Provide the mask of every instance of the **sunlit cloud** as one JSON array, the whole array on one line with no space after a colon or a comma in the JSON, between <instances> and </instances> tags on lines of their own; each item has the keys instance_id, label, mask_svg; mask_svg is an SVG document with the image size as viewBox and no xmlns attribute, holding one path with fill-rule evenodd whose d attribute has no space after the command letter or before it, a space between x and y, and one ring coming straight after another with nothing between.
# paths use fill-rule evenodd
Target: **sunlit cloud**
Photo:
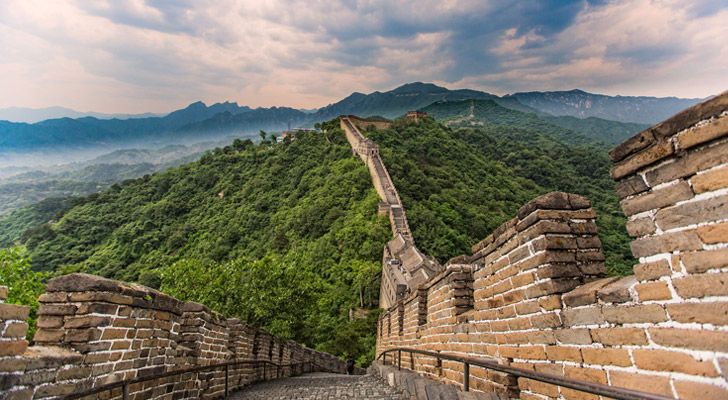
<instances>
[{"instance_id":1,"label":"sunlit cloud","mask_svg":"<svg viewBox=\"0 0 728 400\"><path fill-rule=\"evenodd\" d=\"M252 106L283 105L310 108L326 105L354 91L387 90L409 81L430 81L452 87L468 87L500 94L525 90L552 90L578 88L610 94L704 97L728 89L728 27L728 1L671 2L643 1L620 2L558 1L543 2L456 0L391 2L378 0L342 1L156 0L98 1L76 0L5 0L0 7L0 106L61 106L105 112L164 112L198 100L209 102L229 100Z\"/></svg>"}]
</instances>

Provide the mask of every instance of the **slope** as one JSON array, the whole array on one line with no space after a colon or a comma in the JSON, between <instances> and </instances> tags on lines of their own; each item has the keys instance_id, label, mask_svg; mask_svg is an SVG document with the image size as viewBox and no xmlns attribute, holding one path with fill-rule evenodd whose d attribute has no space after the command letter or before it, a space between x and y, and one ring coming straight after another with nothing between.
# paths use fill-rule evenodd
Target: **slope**
<instances>
[{"instance_id":1,"label":"slope","mask_svg":"<svg viewBox=\"0 0 728 400\"><path fill-rule=\"evenodd\" d=\"M567 143L576 144L593 144L602 143L610 146L623 141L640 131L645 129L647 125L604 120L592 117L585 119L580 119L573 117L556 117L548 115L523 112L506 108L491 100L463 100L437 102L421 109L447 125L453 127L460 127L492 125L514 126L532 129L545 133Z\"/></svg>"},{"instance_id":2,"label":"slope","mask_svg":"<svg viewBox=\"0 0 728 400\"><path fill-rule=\"evenodd\" d=\"M451 129L429 119L419 124L409 124L399 120L391 129L367 132L368 136L380 145L380 152L404 203L415 240L421 250L443 262L452 257L469 252L470 246L487 236L492 230L513 216L519 207L534 197L549 191L558 190L582 194L590 198L599 214L598 223L607 258L609 272L616 275L631 271L632 262L623 217L609 175L610 163L605 150L589 146L566 144L554 136L531 127L527 121L522 125L515 123L508 125L488 123L476 127Z\"/></svg>"},{"instance_id":3,"label":"slope","mask_svg":"<svg viewBox=\"0 0 728 400\"><path fill-rule=\"evenodd\" d=\"M389 237L388 222L376 214L378 200L365 167L352 156L348 143L339 131L328 135L300 134L295 140L277 144L265 142L259 145L237 140L233 145L207 153L198 161L160 173L112 186L109 190L83 198L55 221L26 232L24 243L28 248L35 269L61 272L86 271L124 280L136 280L148 285L157 286L178 297L200 301L222 311L264 326L272 332L330 350L338 343L359 355L371 349L357 341L373 340L372 325L351 325L348 320L348 309L363 306L374 306L379 283L373 279L378 270L382 247ZM348 332L355 344L344 341L336 332Z\"/></svg>"}]
</instances>

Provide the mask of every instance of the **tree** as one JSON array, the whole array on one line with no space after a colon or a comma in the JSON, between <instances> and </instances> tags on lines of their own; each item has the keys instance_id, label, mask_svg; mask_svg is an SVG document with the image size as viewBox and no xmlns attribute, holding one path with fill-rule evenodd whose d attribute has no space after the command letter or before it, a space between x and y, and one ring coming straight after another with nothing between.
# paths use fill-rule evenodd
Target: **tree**
<instances>
[{"instance_id":1,"label":"tree","mask_svg":"<svg viewBox=\"0 0 728 400\"><path fill-rule=\"evenodd\" d=\"M0 285L9 287L7 302L10 303L30 306L30 315L28 320L29 326L27 337L31 339L36 329L36 323L38 304L38 298L44 291L44 281L47 277L47 274L31 271L30 262L26 249L22 247L17 246L5 249L0 249Z\"/></svg>"}]
</instances>

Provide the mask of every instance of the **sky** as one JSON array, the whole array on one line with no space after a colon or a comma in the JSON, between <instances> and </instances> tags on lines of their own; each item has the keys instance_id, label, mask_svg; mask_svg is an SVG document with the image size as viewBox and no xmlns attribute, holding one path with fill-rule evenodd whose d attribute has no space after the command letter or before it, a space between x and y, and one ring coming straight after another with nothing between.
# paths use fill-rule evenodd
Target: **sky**
<instances>
[{"instance_id":1,"label":"sky","mask_svg":"<svg viewBox=\"0 0 728 400\"><path fill-rule=\"evenodd\" d=\"M286 106L317 109L355 92L387 91L409 81L431 82L450 88L472 88L500 95L519 91L580 89L605 94L693 97L705 97L728 90L728 0L648 1L419 0L415 1L373 0L277 1L227 0L1 0L0 5L0 107L34 107L63 106L82 111L118 113L167 112L198 100L211 103L229 100L253 107Z\"/></svg>"}]
</instances>

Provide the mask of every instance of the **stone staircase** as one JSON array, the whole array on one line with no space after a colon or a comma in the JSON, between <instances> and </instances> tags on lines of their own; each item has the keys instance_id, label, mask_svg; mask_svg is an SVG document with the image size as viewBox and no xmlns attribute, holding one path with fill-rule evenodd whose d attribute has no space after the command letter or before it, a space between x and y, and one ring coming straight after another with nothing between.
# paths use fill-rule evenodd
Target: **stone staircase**
<instances>
[{"instance_id":1,"label":"stone staircase","mask_svg":"<svg viewBox=\"0 0 728 400\"><path fill-rule=\"evenodd\" d=\"M408 398L382 381L370 375L349 375L326 373L312 373L299 376L268 381L252 385L233 394L229 399L240 400L252 400L303 399L307 400L360 399L403 400Z\"/></svg>"}]
</instances>

